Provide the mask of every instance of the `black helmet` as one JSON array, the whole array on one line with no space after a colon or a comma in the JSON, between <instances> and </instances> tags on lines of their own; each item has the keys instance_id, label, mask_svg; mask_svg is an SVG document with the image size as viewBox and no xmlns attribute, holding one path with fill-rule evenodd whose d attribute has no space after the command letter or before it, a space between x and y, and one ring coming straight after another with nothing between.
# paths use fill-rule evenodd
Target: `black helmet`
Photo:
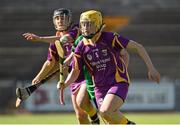
<instances>
[{"instance_id":1,"label":"black helmet","mask_svg":"<svg viewBox=\"0 0 180 125\"><path fill-rule=\"evenodd\" d=\"M72 18L72 14L70 10L69 9L61 8L60 9L54 10L53 16L53 20L56 30L61 30L59 31L67 30L71 24ZM66 18L66 20L64 19L65 22L63 22L63 26L60 28L57 27L57 24L55 24L55 19L58 15L59 16L63 18Z\"/></svg>"}]
</instances>

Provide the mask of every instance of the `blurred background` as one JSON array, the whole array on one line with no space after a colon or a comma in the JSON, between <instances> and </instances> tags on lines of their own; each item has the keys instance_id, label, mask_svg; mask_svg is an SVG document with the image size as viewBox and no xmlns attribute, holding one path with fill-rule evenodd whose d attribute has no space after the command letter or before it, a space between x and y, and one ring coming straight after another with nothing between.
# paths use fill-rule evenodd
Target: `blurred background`
<instances>
[{"instance_id":1,"label":"blurred background","mask_svg":"<svg viewBox=\"0 0 180 125\"><path fill-rule=\"evenodd\" d=\"M15 91L16 87L25 86L31 84L31 81L39 71L41 68L43 63L46 59L49 44L43 43L35 43L26 41L22 36L23 33L28 32L32 32L40 36L47 35L54 35L55 32L52 20L53 11L61 7L71 9L73 13L73 19L74 23L78 23L81 12L90 9L96 9L102 12L104 17L104 21L107 26L105 30L119 33L128 38L136 41L144 45L148 52L154 64L161 74L161 81L160 85L157 85L147 79L147 70L145 65L137 55L130 53L130 59L129 72L132 83L126 103L123 107L123 111L140 112L138 111L148 112L157 111L162 112L166 111L171 112L180 112L180 55L180 1L178 0L31 0L1 0L0 5L0 75L0 113L10 114L24 111L31 112L58 112L62 111L67 112L74 112L71 103L69 90L66 91L66 101L67 105L63 107L59 105L59 101L58 93L55 87L57 81L49 81L50 84L44 85L37 90L19 109L15 109Z\"/></svg>"}]
</instances>

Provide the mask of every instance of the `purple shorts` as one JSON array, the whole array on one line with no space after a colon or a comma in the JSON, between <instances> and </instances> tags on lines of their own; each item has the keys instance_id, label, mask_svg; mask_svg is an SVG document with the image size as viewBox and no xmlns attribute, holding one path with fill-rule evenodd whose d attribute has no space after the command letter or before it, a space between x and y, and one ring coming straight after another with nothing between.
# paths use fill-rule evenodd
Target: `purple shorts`
<instances>
[{"instance_id":1,"label":"purple shorts","mask_svg":"<svg viewBox=\"0 0 180 125\"><path fill-rule=\"evenodd\" d=\"M81 82L76 82L71 84L70 87L71 93L74 95L79 89L82 84L86 84L86 80L82 80Z\"/></svg>"},{"instance_id":2,"label":"purple shorts","mask_svg":"<svg viewBox=\"0 0 180 125\"><path fill-rule=\"evenodd\" d=\"M99 107L100 107L103 101L104 97L108 94L113 94L118 96L124 101L125 101L128 91L129 84L127 83L118 83L114 84L111 86L104 88L106 87L95 87L95 95L98 106Z\"/></svg>"}]
</instances>

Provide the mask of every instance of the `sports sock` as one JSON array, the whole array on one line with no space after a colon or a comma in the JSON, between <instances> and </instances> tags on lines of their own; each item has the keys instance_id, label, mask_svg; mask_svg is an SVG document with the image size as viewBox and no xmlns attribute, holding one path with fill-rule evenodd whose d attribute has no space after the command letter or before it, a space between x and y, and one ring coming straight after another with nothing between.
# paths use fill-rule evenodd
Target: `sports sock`
<instances>
[{"instance_id":1,"label":"sports sock","mask_svg":"<svg viewBox=\"0 0 180 125\"><path fill-rule=\"evenodd\" d=\"M27 87L28 91L27 89L28 93L30 92L30 94L34 92L37 88L37 85L35 85Z\"/></svg>"},{"instance_id":2,"label":"sports sock","mask_svg":"<svg viewBox=\"0 0 180 125\"><path fill-rule=\"evenodd\" d=\"M94 114L94 115L90 117L92 121L97 119L98 117L97 113Z\"/></svg>"},{"instance_id":3,"label":"sports sock","mask_svg":"<svg viewBox=\"0 0 180 125\"><path fill-rule=\"evenodd\" d=\"M97 114L97 112L92 116L90 118L92 122L90 123L95 124L100 124L100 122L99 118Z\"/></svg>"}]
</instances>

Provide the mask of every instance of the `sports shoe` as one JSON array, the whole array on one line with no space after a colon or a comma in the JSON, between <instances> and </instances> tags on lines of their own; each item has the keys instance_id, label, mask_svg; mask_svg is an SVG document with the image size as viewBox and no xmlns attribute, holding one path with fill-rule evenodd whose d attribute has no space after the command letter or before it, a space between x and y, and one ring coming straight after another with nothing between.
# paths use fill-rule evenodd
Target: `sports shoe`
<instances>
[{"instance_id":1,"label":"sports shoe","mask_svg":"<svg viewBox=\"0 0 180 125\"><path fill-rule=\"evenodd\" d=\"M96 120L91 121L91 124L94 125L99 125L100 123L100 121L98 117Z\"/></svg>"},{"instance_id":2,"label":"sports shoe","mask_svg":"<svg viewBox=\"0 0 180 125\"><path fill-rule=\"evenodd\" d=\"M136 123L132 121L129 121L129 119L127 125L136 125Z\"/></svg>"}]
</instances>

